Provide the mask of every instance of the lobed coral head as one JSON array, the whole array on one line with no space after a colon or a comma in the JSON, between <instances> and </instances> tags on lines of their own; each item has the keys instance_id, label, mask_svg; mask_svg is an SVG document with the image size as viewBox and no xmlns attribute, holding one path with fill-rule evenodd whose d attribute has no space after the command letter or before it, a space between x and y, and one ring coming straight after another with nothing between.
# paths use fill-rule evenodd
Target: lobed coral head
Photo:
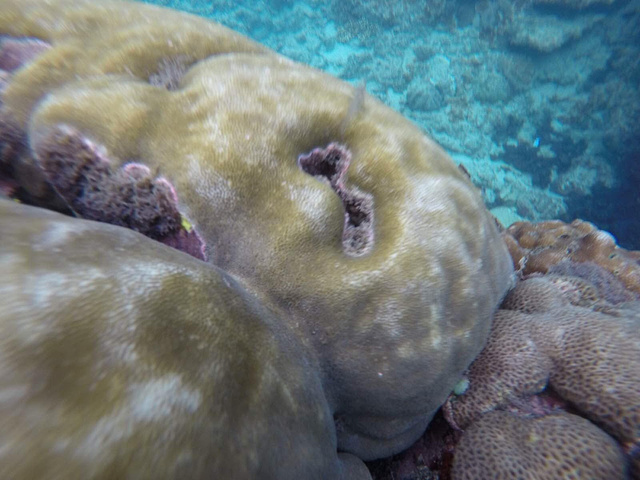
<instances>
[{"instance_id":1,"label":"lobed coral head","mask_svg":"<svg viewBox=\"0 0 640 480\"><path fill-rule=\"evenodd\" d=\"M79 297L60 296L56 311L46 312L68 337L67 316L84 327L80 343L87 353L67 364L63 399L46 391L45 407L54 409L77 397L82 408L65 410L59 421L73 442L80 442L85 432L70 413L85 408L93 413L98 436L114 415L132 429L131 445L104 446L102 453L122 467L133 450L141 470L159 454L149 436L181 419L188 446L213 437L194 452L171 447L167 458L185 458L184 476L197 478L208 461L218 461L209 472L228 479L245 458L267 459L273 471L245 470L245 478L325 478L339 478L364 468L355 456L366 460L397 453L416 440L486 341L493 312L512 283L512 260L478 192L439 146L398 114L348 84L284 58L220 26L207 21L137 3L79 0L3 0L0 34L17 38L34 34L51 45L10 73L2 94L2 109L24 139L24 157L10 152L7 171L18 190L33 191L39 205L54 206L39 188L43 183L63 204L63 212L83 218L74 222L52 221L60 229L99 228L88 220L112 223L104 244L116 265L76 257L64 248L66 286ZM128 396L147 398L143 386L155 381L159 365L170 365L175 376L207 388L206 404L224 408L134 423ZM98 278L129 286L117 310L103 294L86 299L82 287ZM21 318L35 318L52 306L23 299L10 313L0 312L15 340ZM126 267L147 253L175 257L168 263L142 262L150 282L138 290ZM108 381L118 405L105 400L109 395L84 395L83 368ZM203 427L231 418L238 444L223 450L220 437ZM216 281L176 283L174 272L215 270ZM262 318L283 336L277 348L269 348L269 335L256 333L253 319ZM61 364L54 348L42 357L25 355L25 368ZM125 375L101 354L113 346L129 362ZM194 396L189 388L184 395L164 400L182 413ZM35 442L47 450L47 436L6 434L11 441ZM289 423L278 412L300 410L316 420ZM66 469L65 453L60 458L42 457L39 467ZM180 249L208 263L194 261L130 230ZM155 324L168 327L157 351L158 336L142 334ZM52 225L29 212L25 221L40 230ZM28 261L22 269L16 264L12 279L22 281L31 274ZM259 367L243 340L252 339L261 354ZM281 446L302 443L310 447L294 454ZM29 166L36 176L17 175L17 164ZM231 308L246 301L255 317ZM203 360L198 352L212 343L217 349ZM109 468L107 461L95 463L97 475ZM59 293L49 284L32 288L48 292ZM55 339L45 335L44 343L55 346ZM16 421L29 417L28 405ZM272 428L273 445L264 440ZM61 427L44 422L42 429ZM237 293L226 297L225 287Z\"/></svg>"}]
</instances>

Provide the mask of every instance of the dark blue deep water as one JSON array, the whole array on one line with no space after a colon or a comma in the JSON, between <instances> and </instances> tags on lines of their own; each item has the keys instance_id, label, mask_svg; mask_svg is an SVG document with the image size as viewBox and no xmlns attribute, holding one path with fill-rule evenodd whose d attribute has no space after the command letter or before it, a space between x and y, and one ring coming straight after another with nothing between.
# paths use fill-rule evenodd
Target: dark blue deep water
<instances>
[{"instance_id":1,"label":"dark blue deep water","mask_svg":"<svg viewBox=\"0 0 640 480\"><path fill-rule=\"evenodd\" d=\"M477 1L427 0L269 0L151 0L147 2L178 9L216 20L295 60L320 68L356 85L366 81L367 91L415 122L447 149L457 163L463 163L483 192L488 207L506 226L516 220L585 219L612 233L623 247L640 250L640 0L622 1L600 0L483 0Z\"/></svg>"}]
</instances>

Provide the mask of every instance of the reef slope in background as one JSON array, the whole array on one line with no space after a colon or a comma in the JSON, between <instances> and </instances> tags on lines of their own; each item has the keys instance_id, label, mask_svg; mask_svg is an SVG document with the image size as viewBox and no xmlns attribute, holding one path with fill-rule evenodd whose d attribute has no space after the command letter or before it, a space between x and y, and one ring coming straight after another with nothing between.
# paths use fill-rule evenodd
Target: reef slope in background
<instances>
[{"instance_id":1,"label":"reef slope in background","mask_svg":"<svg viewBox=\"0 0 640 480\"><path fill-rule=\"evenodd\" d=\"M415 442L485 343L493 313L513 281L510 255L476 188L436 143L410 122L364 92L317 70L292 62L223 27L189 15L136 3L81 1L0 0L0 187L5 196L34 206L2 200L0 256L4 268L0 286L5 303L0 313L0 376L2 380L0 478L209 478L368 478L362 461L394 454Z\"/></svg>"},{"instance_id":2,"label":"reef slope in background","mask_svg":"<svg viewBox=\"0 0 640 480\"><path fill-rule=\"evenodd\" d=\"M610 0L576 1L570 0L474 1L442 0L423 2L376 0L261 0L148 0L215 19L296 60L310 64L356 84L366 82L368 91L421 126L469 170L492 211L506 224L522 219L536 221L557 218L567 221L582 217L613 233L623 247L640 249L640 198L637 187L640 182L640 90L640 0Z\"/></svg>"}]
</instances>

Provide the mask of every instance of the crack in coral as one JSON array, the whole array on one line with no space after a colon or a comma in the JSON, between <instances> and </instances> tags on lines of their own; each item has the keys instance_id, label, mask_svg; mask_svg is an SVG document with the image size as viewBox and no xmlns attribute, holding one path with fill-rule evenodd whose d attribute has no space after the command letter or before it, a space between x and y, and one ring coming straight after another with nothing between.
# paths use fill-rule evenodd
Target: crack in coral
<instances>
[{"instance_id":1,"label":"crack in coral","mask_svg":"<svg viewBox=\"0 0 640 480\"><path fill-rule=\"evenodd\" d=\"M342 201L345 212L345 219L342 238L343 249L348 256L361 256L370 252L373 246L374 237L373 228L373 196L354 187L346 187L345 182L345 177L352 158L351 152L346 146L336 143L332 143L324 148L316 148L307 154L299 155L298 164L304 172L323 181L327 181Z\"/></svg>"}]
</instances>

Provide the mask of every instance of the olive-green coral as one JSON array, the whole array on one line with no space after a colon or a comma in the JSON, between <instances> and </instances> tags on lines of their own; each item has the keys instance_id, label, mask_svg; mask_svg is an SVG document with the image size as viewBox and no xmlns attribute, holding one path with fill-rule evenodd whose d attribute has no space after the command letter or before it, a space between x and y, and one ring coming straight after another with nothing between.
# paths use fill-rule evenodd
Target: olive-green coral
<instances>
[{"instance_id":1,"label":"olive-green coral","mask_svg":"<svg viewBox=\"0 0 640 480\"><path fill-rule=\"evenodd\" d=\"M259 303L254 295L227 274L132 231L110 225L74 219L44 210L0 199L0 249L2 310L0 326L0 439L0 477L9 479L130 478L251 478L288 479L367 478L365 471L347 454L338 459L332 419L314 359L295 341L289 327Z\"/></svg>"},{"instance_id":2,"label":"olive-green coral","mask_svg":"<svg viewBox=\"0 0 640 480\"><path fill-rule=\"evenodd\" d=\"M52 45L11 74L1 97L2 117L28 139L30 153L13 160L34 170L46 165L68 165L80 157L68 151L60 163L58 138L78 138L114 171L130 162L143 166L176 191L161 198L177 202L176 218L184 218L202 242L208 265L188 259L198 269L216 267L247 287L291 336L279 355L268 349L260 354L267 366L299 345L322 389L318 390L284 372L283 381L294 399L324 396L324 407L335 423L321 441L366 460L392 454L410 445L420 434L486 340L491 315L511 283L510 257L477 191L435 143L398 114L337 79L284 58L220 26L190 16L140 4L82 0L1 0L0 35L36 38ZM218 426L239 443L216 468L222 478L229 465L266 454L251 428L272 429L283 463L298 462L302 479L322 475L294 452L286 453L302 434L297 423L256 417L250 421ZM212 308L204 293L193 300L148 264L152 271L150 291L181 300L174 310L152 307L162 325L198 314L201 308ZM228 387L240 393L235 370L255 358L231 343L216 341L217 355L207 367L224 373L216 387L222 396ZM98 295L77 298L103 319L114 302L135 317L140 309L134 287L128 296ZM137 251L117 247L104 245L118 269L136 266ZM114 375L110 364L87 357L74 368L92 368L96 375ZM89 259L74 271L74 283L103 267ZM265 414L281 405L258 389L250 395L265 403ZM233 335L254 336L241 315L234 325ZM138 447L143 447L155 424L135 431ZM65 172L45 169L44 182L54 186L69 184L51 177ZM16 176L12 181L34 192L35 177ZM102 405L96 409L109 422L109 389L105 387ZM76 338L87 349L110 343L96 334L88 346L86 338ZM37 317L48 309L32 303L23 315ZM177 361L182 353L167 348L165 361ZM100 186L90 175L72 185ZM153 337L140 337L140 348L153 348ZM354 227L357 241L345 241L346 230ZM80 395L71 382L62 389L68 395ZM197 359L185 359L181 368L196 368ZM29 275L30 263L18 268L15 275ZM254 470L244 478L267 478ZM195 427L191 440L207 433ZM54 361L46 355L29 363ZM60 305L72 311L75 300ZM60 335L71 335L72 327L66 326ZM113 381L114 396L123 384ZM106 448L104 455L117 455L114 449ZM147 359L150 374L156 360ZM339 150L339 160L328 153ZM68 200L69 192L56 192ZM53 395L50 408L58 406Z\"/></svg>"}]
</instances>

